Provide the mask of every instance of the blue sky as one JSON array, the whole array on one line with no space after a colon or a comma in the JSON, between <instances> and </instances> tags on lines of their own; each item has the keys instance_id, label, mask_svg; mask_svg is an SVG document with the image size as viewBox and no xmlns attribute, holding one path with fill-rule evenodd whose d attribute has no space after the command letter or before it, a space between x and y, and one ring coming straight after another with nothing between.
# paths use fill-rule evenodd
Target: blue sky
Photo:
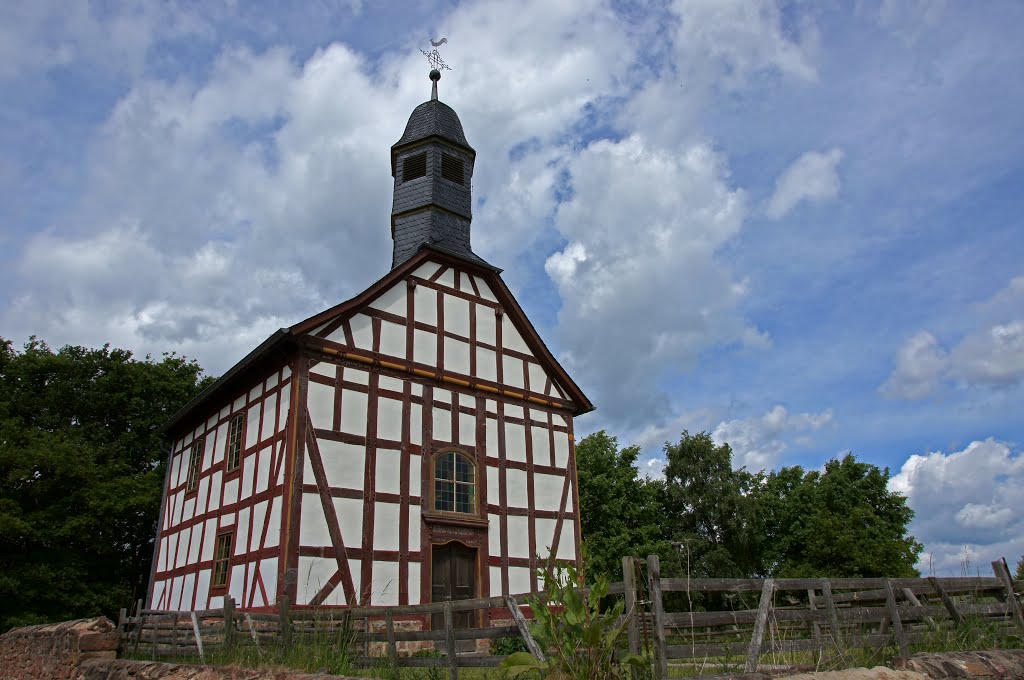
<instances>
[{"instance_id":1,"label":"blue sky","mask_svg":"<svg viewBox=\"0 0 1024 680\"><path fill-rule=\"evenodd\" d=\"M708 430L735 449L738 463L756 469L798 464L813 468L846 451L889 469L918 514L912 529L927 547L923 565L944 575L1024 552L1022 379L1024 375L1024 129L1024 46L1016 36L1024 7L1015 2L727 2L723 0L367 3L322 1L306 3L20 3L0 10L0 334L20 342L33 333L55 345L112 343L142 353L183 352L218 375L273 331L359 292L389 267L389 152L412 108L430 94L422 48L430 37L448 36L440 97L456 108L478 156L474 185L474 248L497 265L550 345L599 407L576 425L584 433L602 427L645 449L643 472L658 475L660 446L684 430Z\"/></svg>"}]
</instances>

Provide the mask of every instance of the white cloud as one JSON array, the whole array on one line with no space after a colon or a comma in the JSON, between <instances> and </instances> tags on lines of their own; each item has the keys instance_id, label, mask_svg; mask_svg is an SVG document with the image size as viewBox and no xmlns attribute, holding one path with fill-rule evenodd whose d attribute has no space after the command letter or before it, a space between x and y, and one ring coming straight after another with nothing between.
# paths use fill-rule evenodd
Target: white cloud
<instances>
[{"instance_id":1,"label":"white cloud","mask_svg":"<svg viewBox=\"0 0 1024 680\"><path fill-rule=\"evenodd\" d=\"M844 155L842 149L834 148L826 152L809 151L800 156L784 171L776 181L774 192L767 204L765 211L768 216L776 219L785 215L802 201L821 202L834 198L839 195L840 183L837 167Z\"/></svg>"},{"instance_id":2,"label":"white cloud","mask_svg":"<svg viewBox=\"0 0 1024 680\"><path fill-rule=\"evenodd\" d=\"M1011 449L1011 445L991 439L972 442L962 450L949 453L938 452L910 456L890 482L890 489L906 495L910 506L917 514L909 530L925 545L927 556L923 556L920 568L927 572L931 566L940 575L959 574L965 546L969 558L983 574L990 573L989 562L1004 556L1011 566L1024 551L1024 516L1020 512L1020 490L1024 484L1024 455Z\"/></svg>"},{"instance_id":3,"label":"white cloud","mask_svg":"<svg viewBox=\"0 0 1024 680\"><path fill-rule=\"evenodd\" d=\"M817 431L833 422L834 418L831 410L815 413L808 412L792 414L782 405L776 405L761 416L720 422L711 433L714 440L720 443L728 443L734 453L733 464L735 468L746 467L754 472L773 467L788 446L790 438L805 433Z\"/></svg>"},{"instance_id":4,"label":"white cloud","mask_svg":"<svg viewBox=\"0 0 1024 680\"><path fill-rule=\"evenodd\" d=\"M946 351L929 331L920 331L906 341L897 352L895 369L879 390L886 396L914 400L929 396L945 381L955 381L967 386L1004 387L1018 384L1024 376L1024 277L1014 277L1007 286L978 308L975 330L968 333L951 351Z\"/></svg>"}]
</instances>

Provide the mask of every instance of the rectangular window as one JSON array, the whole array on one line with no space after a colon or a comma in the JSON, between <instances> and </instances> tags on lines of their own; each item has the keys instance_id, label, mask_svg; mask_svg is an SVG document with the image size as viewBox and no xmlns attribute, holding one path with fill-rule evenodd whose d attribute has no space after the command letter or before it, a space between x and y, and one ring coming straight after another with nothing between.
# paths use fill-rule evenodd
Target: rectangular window
<instances>
[{"instance_id":1,"label":"rectangular window","mask_svg":"<svg viewBox=\"0 0 1024 680\"><path fill-rule=\"evenodd\" d=\"M230 420L226 457L226 469L229 471L236 469L240 464L242 441L242 433L244 421L244 413L238 413Z\"/></svg>"},{"instance_id":2,"label":"rectangular window","mask_svg":"<svg viewBox=\"0 0 1024 680\"><path fill-rule=\"evenodd\" d=\"M192 444L187 475L186 492L194 491L198 485L199 473L201 465L205 440L199 439Z\"/></svg>"},{"instance_id":3,"label":"rectangular window","mask_svg":"<svg viewBox=\"0 0 1024 680\"><path fill-rule=\"evenodd\" d=\"M442 156L442 164L441 173L443 178L461 185L464 184L464 167L463 160L457 157L444 154Z\"/></svg>"},{"instance_id":4,"label":"rectangular window","mask_svg":"<svg viewBox=\"0 0 1024 680\"><path fill-rule=\"evenodd\" d=\"M212 587L222 587L227 585L231 554L233 542L233 532L228 532L217 536L215 549L213 569Z\"/></svg>"},{"instance_id":5,"label":"rectangular window","mask_svg":"<svg viewBox=\"0 0 1024 680\"><path fill-rule=\"evenodd\" d=\"M426 152L414 156L406 157L403 162L403 173L402 171L403 182L426 176Z\"/></svg>"}]
</instances>

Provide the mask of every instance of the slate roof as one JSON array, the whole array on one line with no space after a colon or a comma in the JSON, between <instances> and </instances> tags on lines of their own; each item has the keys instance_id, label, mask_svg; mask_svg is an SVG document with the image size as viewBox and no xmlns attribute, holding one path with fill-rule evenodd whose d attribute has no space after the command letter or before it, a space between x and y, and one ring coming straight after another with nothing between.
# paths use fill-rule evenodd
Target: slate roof
<instances>
[{"instance_id":1,"label":"slate roof","mask_svg":"<svg viewBox=\"0 0 1024 680\"><path fill-rule=\"evenodd\" d=\"M495 271L501 271L475 254L470 247L470 222L453 214L428 208L422 211L400 217L396 223L392 268L397 267L412 257L423 248L427 247L444 252Z\"/></svg>"},{"instance_id":2,"label":"slate roof","mask_svg":"<svg viewBox=\"0 0 1024 680\"><path fill-rule=\"evenodd\" d=\"M459 117L451 107L438 100L431 100L423 103L415 108L409 119L404 133L400 140L392 147L393 151L399 147L435 136L440 137L461 146L474 153L465 136Z\"/></svg>"}]
</instances>

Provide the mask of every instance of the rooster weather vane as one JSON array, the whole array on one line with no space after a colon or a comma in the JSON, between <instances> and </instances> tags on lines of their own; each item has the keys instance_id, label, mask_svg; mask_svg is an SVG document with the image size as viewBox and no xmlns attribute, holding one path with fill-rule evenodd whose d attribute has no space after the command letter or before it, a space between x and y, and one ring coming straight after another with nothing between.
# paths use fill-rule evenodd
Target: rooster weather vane
<instances>
[{"instance_id":1,"label":"rooster weather vane","mask_svg":"<svg viewBox=\"0 0 1024 680\"><path fill-rule=\"evenodd\" d=\"M446 70L451 70L449 66L445 63L436 48L447 43L447 38L443 37L436 41L431 38L430 42L433 49L429 52L421 49L421 53L426 57L430 65L431 69L429 77L432 82L432 100L438 100L437 89L437 83L441 77L441 71Z\"/></svg>"}]
</instances>

